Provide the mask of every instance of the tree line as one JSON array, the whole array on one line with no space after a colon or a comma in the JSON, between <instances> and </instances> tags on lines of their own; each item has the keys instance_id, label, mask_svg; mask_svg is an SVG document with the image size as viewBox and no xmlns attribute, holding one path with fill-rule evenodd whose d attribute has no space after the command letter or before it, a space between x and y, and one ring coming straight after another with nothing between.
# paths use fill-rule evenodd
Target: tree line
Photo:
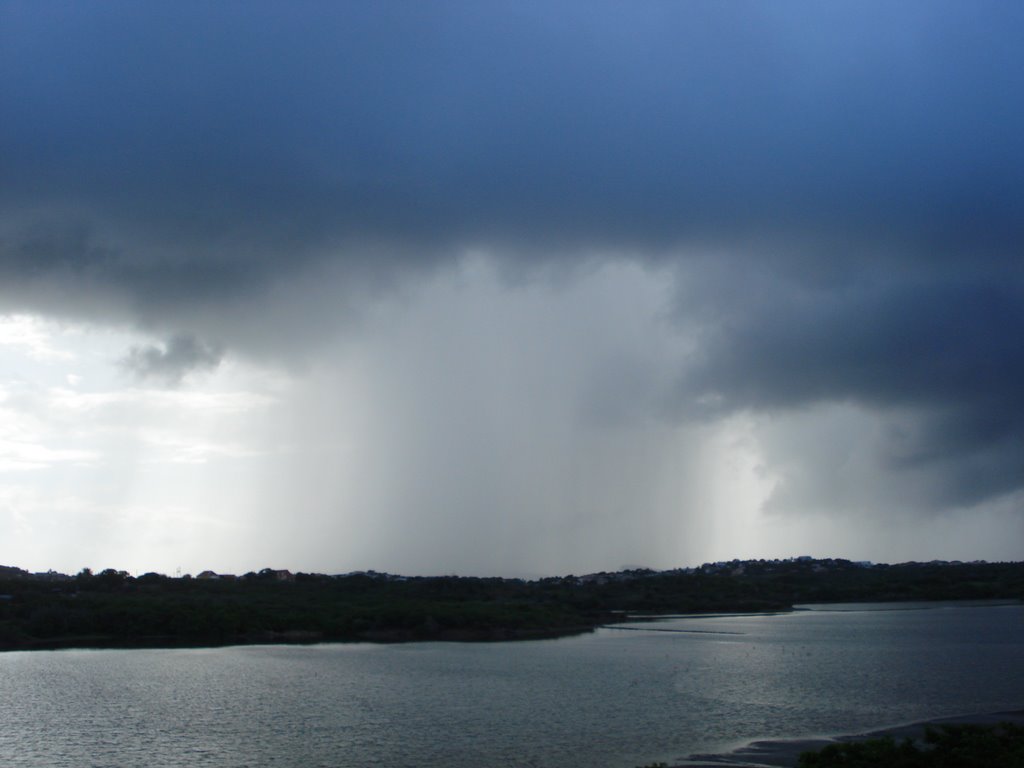
<instances>
[{"instance_id":1,"label":"tree line","mask_svg":"<svg viewBox=\"0 0 1024 768\"><path fill-rule=\"evenodd\" d=\"M467 577L400 577L370 573L335 576L298 573L281 579L282 572L269 569L230 579L175 578L153 573L136 577L110 568L98 573L85 570L72 577L50 574L31 575L12 567L0 567L0 649L209 645L272 642L530 639L582 632L635 615L747 611L782 611L802 603L824 602L1024 598L1024 563L914 563L867 566L844 560L803 558L786 561L734 561L672 571L631 571L533 580Z\"/></svg>"}]
</instances>

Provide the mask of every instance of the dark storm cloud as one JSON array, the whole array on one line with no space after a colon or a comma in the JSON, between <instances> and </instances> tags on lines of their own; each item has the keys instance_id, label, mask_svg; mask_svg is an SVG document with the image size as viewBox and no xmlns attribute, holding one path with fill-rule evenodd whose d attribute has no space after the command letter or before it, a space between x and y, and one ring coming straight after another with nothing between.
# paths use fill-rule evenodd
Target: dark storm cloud
<instances>
[{"instance_id":1,"label":"dark storm cloud","mask_svg":"<svg viewBox=\"0 0 1024 768\"><path fill-rule=\"evenodd\" d=\"M966 264L961 274L932 275L928 270L900 279L888 274L883 284L858 285L778 292L730 306L709 331L684 387L713 414L745 407L765 411L789 410L827 402L849 402L884 412L913 414L911 422L889 436L884 459L896 471L936 467L943 503L971 504L1021 487L1024 476L1024 421L1021 417L1021 394L1024 390L1024 289L1004 272L981 274Z\"/></svg>"},{"instance_id":2,"label":"dark storm cloud","mask_svg":"<svg viewBox=\"0 0 1024 768\"><path fill-rule=\"evenodd\" d=\"M243 262L210 254L179 253L170 258L161 258L159 253L142 251L139 244L111 244L95 231L95 227L77 216L64 218L48 215L27 225L12 227L0 244L3 256L0 266L0 274L10 286L20 282L38 288L52 282L82 295L75 299L83 304L96 299L90 292L106 298L111 290L123 293L133 312L143 317L165 305L186 304L230 297L251 289L253 272L259 269L259 263L247 268ZM159 250L166 250L166 244L160 244Z\"/></svg>"},{"instance_id":3,"label":"dark storm cloud","mask_svg":"<svg viewBox=\"0 0 1024 768\"><path fill-rule=\"evenodd\" d=\"M943 405L962 398L969 402L983 401L1007 411L1024 388L1024 293L1020 285L999 282L995 275L988 282L968 273L959 281L932 280L845 291L826 291L795 301L773 299L760 307L748 305L718 326L706 343L706 357L692 386L731 401L759 407L787 407L829 399L855 399L874 406ZM1002 424L1013 419L1009 412Z\"/></svg>"},{"instance_id":4,"label":"dark storm cloud","mask_svg":"<svg viewBox=\"0 0 1024 768\"><path fill-rule=\"evenodd\" d=\"M277 4L112 5L5 5L1 85L5 105L3 198L6 204L84 203L89 211L181 243L298 256L315 246L340 240L393 239L418 244L484 241L522 245L669 246L686 239L795 231L946 248L1003 246L1021 235L1019 79L1021 12L1011 4L648 4L375 4L286 8Z\"/></svg>"},{"instance_id":5,"label":"dark storm cloud","mask_svg":"<svg viewBox=\"0 0 1024 768\"><path fill-rule=\"evenodd\" d=\"M720 409L794 409L824 401L917 413L913 432L893 445L890 464L948 467L949 500L982 499L1024 484L1020 391L1024 391L1021 244L1024 240L1024 93L1024 9L1016 2L682 3L185 4L4 3L0 8L0 272L4 305L112 315L171 333L187 318L230 342L248 337L258 319L278 351L295 345L294 317L307 327L343 300L328 293L279 292L279 285L319 269L350 291L445 263L465 247L481 246L517 264L613 253L676 264L686 287L679 300L681 322L701 329L698 349L683 381L684 401L709 395ZM139 351L139 366L167 364L171 349Z\"/></svg>"}]
</instances>

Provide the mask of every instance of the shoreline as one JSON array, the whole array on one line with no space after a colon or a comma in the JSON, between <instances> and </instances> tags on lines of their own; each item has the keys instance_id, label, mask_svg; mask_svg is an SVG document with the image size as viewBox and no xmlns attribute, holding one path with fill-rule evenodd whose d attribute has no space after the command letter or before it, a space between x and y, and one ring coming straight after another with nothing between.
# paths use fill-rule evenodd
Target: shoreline
<instances>
[{"instance_id":1,"label":"shoreline","mask_svg":"<svg viewBox=\"0 0 1024 768\"><path fill-rule=\"evenodd\" d=\"M0 654L7 653L70 650L157 650L202 649L278 645L302 646L340 644L360 644L391 645L428 642L481 643L516 642L557 639L590 633L601 626L588 624L540 628L495 627L491 628L443 628L427 634L412 630L396 629L369 630L357 636L331 637L321 632L300 630L267 631L242 635L210 638L179 637L172 635L140 636L91 635L28 640L17 642L0 643Z\"/></svg>"},{"instance_id":2,"label":"shoreline","mask_svg":"<svg viewBox=\"0 0 1024 768\"><path fill-rule=\"evenodd\" d=\"M995 725L1004 721L1024 726L1024 709L999 712L975 713L943 717L886 727L870 731L827 737L808 737L796 739L777 739L755 740L731 752L718 754L691 754L685 761L675 764L674 768L786 768L795 768L802 752L819 750L831 744L862 741L890 736L898 741L907 738L914 740L922 738L927 728L944 725Z\"/></svg>"}]
</instances>

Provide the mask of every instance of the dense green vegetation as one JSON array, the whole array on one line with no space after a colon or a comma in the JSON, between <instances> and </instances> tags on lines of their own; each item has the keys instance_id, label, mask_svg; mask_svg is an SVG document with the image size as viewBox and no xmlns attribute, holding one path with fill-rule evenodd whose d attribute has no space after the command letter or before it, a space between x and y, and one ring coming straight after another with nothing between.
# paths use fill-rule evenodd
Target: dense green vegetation
<instances>
[{"instance_id":1,"label":"dense green vegetation","mask_svg":"<svg viewBox=\"0 0 1024 768\"><path fill-rule=\"evenodd\" d=\"M97 575L80 575L64 583L35 580L0 581L0 593L10 597L0 601L0 648L54 647L72 645L172 645L333 640L494 639L541 636L554 631L585 630L592 620L555 601L529 594L522 584L486 579L415 579L397 581L358 575L336 578L298 574L293 581L278 581L272 574L232 580L174 579L152 574L134 579L110 570Z\"/></svg>"},{"instance_id":2,"label":"dense green vegetation","mask_svg":"<svg viewBox=\"0 0 1024 768\"><path fill-rule=\"evenodd\" d=\"M29 574L16 568L0 567L0 649L87 646L192 645L333 640L397 641L423 639L484 640L532 638L579 632L635 614L783 610L797 603L870 600L1017 599L1024 597L1024 564L950 563L863 566L846 561L801 559L782 561L752 561L709 564L697 569L662 572L642 570L526 581L515 579L450 577L398 577L372 573L339 576L263 571L236 578L172 578L157 574L134 577L111 569L95 575L86 570L72 578L58 574Z\"/></svg>"},{"instance_id":3,"label":"dense green vegetation","mask_svg":"<svg viewBox=\"0 0 1024 768\"><path fill-rule=\"evenodd\" d=\"M797 765L801 768L1024 768L1024 727L1008 723L992 726L966 725L950 725L927 729L923 744L917 744L909 740L898 742L891 737L830 745L819 751L803 753Z\"/></svg>"}]
</instances>

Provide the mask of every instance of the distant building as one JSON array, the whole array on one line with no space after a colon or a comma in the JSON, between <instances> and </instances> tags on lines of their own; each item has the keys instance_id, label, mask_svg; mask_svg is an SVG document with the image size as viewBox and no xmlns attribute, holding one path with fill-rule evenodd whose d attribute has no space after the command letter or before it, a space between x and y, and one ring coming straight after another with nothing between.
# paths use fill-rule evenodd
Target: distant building
<instances>
[{"instance_id":1,"label":"distant building","mask_svg":"<svg viewBox=\"0 0 1024 768\"><path fill-rule=\"evenodd\" d=\"M50 581L66 581L72 579L69 575L51 570L44 572L37 572L33 574L36 579Z\"/></svg>"}]
</instances>

